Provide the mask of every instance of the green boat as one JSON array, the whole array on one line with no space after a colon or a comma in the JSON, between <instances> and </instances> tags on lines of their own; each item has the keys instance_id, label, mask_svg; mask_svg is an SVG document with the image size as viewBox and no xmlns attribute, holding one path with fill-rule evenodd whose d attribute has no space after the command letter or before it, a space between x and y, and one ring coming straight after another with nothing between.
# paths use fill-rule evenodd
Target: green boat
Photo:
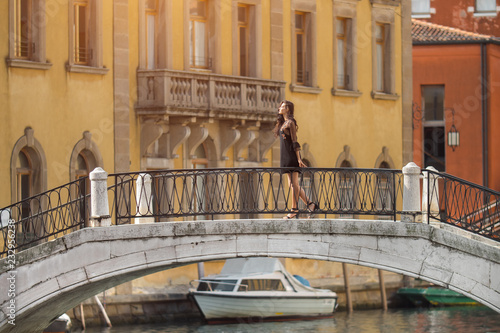
<instances>
[{"instance_id":1,"label":"green boat","mask_svg":"<svg viewBox=\"0 0 500 333\"><path fill-rule=\"evenodd\" d=\"M430 305L439 306L449 306L478 305L479 303L470 298L459 293L448 289L436 287L430 287L426 288L400 288L396 293L406 298L416 306L426 306Z\"/></svg>"}]
</instances>

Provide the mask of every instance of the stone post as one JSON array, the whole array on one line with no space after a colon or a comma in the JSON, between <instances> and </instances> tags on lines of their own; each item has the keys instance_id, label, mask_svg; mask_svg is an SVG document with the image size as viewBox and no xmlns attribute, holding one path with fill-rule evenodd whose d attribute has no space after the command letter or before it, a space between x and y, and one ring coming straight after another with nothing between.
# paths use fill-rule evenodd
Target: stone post
<instances>
[{"instance_id":1,"label":"stone post","mask_svg":"<svg viewBox=\"0 0 500 333\"><path fill-rule=\"evenodd\" d=\"M404 176L403 181L404 186L403 191L403 210L401 214L401 222L417 222L417 216L421 214L420 195L420 173L421 169L413 162L409 162L402 170Z\"/></svg>"},{"instance_id":2,"label":"stone post","mask_svg":"<svg viewBox=\"0 0 500 333\"><path fill-rule=\"evenodd\" d=\"M441 223L434 223L440 221L431 216L437 216L439 213L439 193L438 180L439 176L436 174L434 174L438 172L434 167L430 166L425 169L432 172L424 172L422 195L422 221L425 223L429 223L439 228ZM430 197L430 208L428 201Z\"/></svg>"},{"instance_id":3,"label":"stone post","mask_svg":"<svg viewBox=\"0 0 500 333\"><path fill-rule=\"evenodd\" d=\"M89 174L89 178L91 183L91 210L90 225L91 227L106 226L111 226L111 217L109 213L108 197L107 190L107 178L108 174L101 167L97 167Z\"/></svg>"},{"instance_id":4,"label":"stone post","mask_svg":"<svg viewBox=\"0 0 500 333\"><path fill-rule=\"evenodd\" d=\"M141 173L138 177L136 183L136 195L137 211L136 216L138 216L135 220L134 224L151 223L155 222L153 217L139 217L141 216L151 214L153 213L152 196L152 192L151 188L152 184L152 178L150 174L145 173Z\"/></svg>"}]
</instances>

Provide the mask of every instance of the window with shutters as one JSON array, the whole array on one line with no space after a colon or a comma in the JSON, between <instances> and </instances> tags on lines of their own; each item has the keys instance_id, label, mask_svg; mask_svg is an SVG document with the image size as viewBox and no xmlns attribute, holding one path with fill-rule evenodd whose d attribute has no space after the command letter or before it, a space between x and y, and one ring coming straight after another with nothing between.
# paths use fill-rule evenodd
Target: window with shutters
<instances>
[{"instance_id":1,"label":"window with shutters","mask_svg":"<svg viewBox=\"0 0 500 333\"><path fill-rule=\"evenodd\" d=\"M103 67L102 46L102 0L70 0L69 24L70 34L70 52L67 70L71 72L81 72L99 74L105 74L109 70Z\"/></svg>"},{"instance_id":2,"label":"window with shutters","mask_svg":"<svg viewBox=\"0 0 500 333\"><path fill-rule=\"evenodd\" d=\"M9 0L9 55L7 59L7 65L11 67L19 67L37 69L49 69L51 64L47 63L45 51L46 46L45 25L46 27L45 0Z\"/></svg>"}]
</instances>

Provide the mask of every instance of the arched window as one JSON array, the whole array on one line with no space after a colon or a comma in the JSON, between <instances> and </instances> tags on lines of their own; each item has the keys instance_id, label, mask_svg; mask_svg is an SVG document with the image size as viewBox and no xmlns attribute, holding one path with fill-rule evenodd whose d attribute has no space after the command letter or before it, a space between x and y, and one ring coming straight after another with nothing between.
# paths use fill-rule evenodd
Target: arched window
<instances>
[{"instance_id":1,"label":"arched window","mask_svg":"<svg viewBox=\"0 0 500 333\"><path fill-rule=\"evenodd\" d=\"M91 171L98 167L103 167L103 162L102 157L99 150L97 146L92 139L92 134L86 130L83 134L83 138L79 140L73 149L72 154L70 160L70 181L77 180L81 178L87 177Z\"/></svg>"},{"instance_id":2,"label":"arched window","mask_svg":"<svg viewBox=\"0 0 500 333\"><path fill-rule=\"evenodd\" d=\"M34 192L33 175L33 171L32 162L26 149L24 149L19 152L18 157L16 164L16 181L17 187L16 201L20 202L27 198L32 196ZM21 218L29 217L29 203L21 204Z\"/></svg>"},{"instance_id":3,"label":"arched window","mask_svg":"<svg viewBox=\"0 0 500 333\"><path fill-rule=\"evenodd\" d=\"M90 182L88 177L91 171L98 167L103 167L102 157L98 148L91 138L91 132L85 131L81 140L79 140L73 149L70 161L70 181L78 180L77 184L74 191L78 193L71 193L77 198L82 199L90 193ZM78 211L81 216L75 216L74 219L79 221L84 218L86 225L88 221L89 211L88 202L84 200L80 200L81 205Z\"/></svg>"},{"instance_id":4,"label":"arched window","mask_svg":"<svg viewBox=\"0 0 500 333\"><path fill-rule=\"evenodd\" d=\"M87 160L86 159L84 154L80 153L77 158L75 173L77 179L87 176L89 173L89 164Z\"/></svg>"},{"instance_id":5,"label":"arched window","mask_svg":"<svg viewBox=\"0 0 500 333\"><path fill-rule=\"evenodd\" d=\"M83 150L78 154L76 163L75 174L75 180L79 180L78 185L78 198L83 198L90 193L90 181L88 177L91 170L91 163L95 165L95 159L92 153L87 150ZM87 212L88 208L85 204L81 204L79 210L80 216L76 218L79 220L83 217L88 222L88 216ZM94 161L88 161L92 159Z\"/></svg>"},{"instance_id":6,"label":"arched window","mask_svg":"<svg viewBox=\"0 0 500 333\"><path fill-rule=\"evenodd\" d=\"M393 174L389 172L381 172L377 174L375 188L375 192L376 210L382 213L385 213L393 209L393 187L394 183L393 178ZM385 161L382 161L379 166L380 169L390 169L389 163ZM390 219L390 216L386 215L379 215L379 219Z\"/></svg>"},{"instance_id":7,"label":"arched window","mask_svg":"<svg viewBox=\"0 0 500 333\"><path fill-rule=\"evenodd\" d=\"M333 194L337 196L335 204L338 210L346 213L341 215L341 217L348 218L354 218L353 214L348 212L353 210L356 206L356 179L355 175L352 171L347 169L350 168L356 167L356 161L350 152L350 146L345 145L342 153L338 157L336 163L337 168L347 168L344 170L340 170L337 182L336 180L337 191Z\"/></svg>"},{"instance_id":8,"label":"arched window","mask_svg":"<svg viewBox=\"0 0 500 333\"><path fill-rule=\"evenodd\" d=\"M356 189L355 182L356 178L354 173L346 168L352 168L352 164L348 161L344 160L339 167L347 169L339 172L338 189L338 196L339 209L346 212L348 214L342 214L342 217L352 218L353 216L351 212L356 206Z\"/></svg>"},{"instance_id":9,"label":"arched window","mask_svg":"<svg viewBox=\"0 0 500 333\"><path fill-rule=\"evenodd\" d=\"M394 174L391 172L378 172L375 181L375 186L374 190L376 210L382 213L386 213L394 209L393 204L394 199L393 197L395 181L394 180ZM394 169L395 167L394 163L390 155L389 150L390 149L383 145L382 150L375 163L374 167L381 169ZM390 219L390 216L386 215L379 215L379 219Z\"/></svg>"},{"instance_id":10,"label":"arched window","mask_svg":"<svg viewBox=\"0 0 500 333\"><path fill-rule=\"evenodd\" d=\"M45 154L42 147L38 141L34 136L34 130L28 126L25 130L25 135L18 140L14 146L11 157L11 199L12 203L18 202L29 197L45 191L47 186L46 181L46 165Z\"/></svg>"},{"instance_id":11,"label":"arched window","mask_svg":"<svg viewBox=\"0 0 500 333\"><path fill-rule=\"evenodd\" d=\"M46 181L46 165L45 154L39 142L34 138L34 130L28 126L25 130L25 135L20 138L14 146L11 157L11 199L12 203L21 202L11 213L11 218L20 223L18 232L23 232L23 239L19 239L19 244L25 244L32 241L32 237L43 232L42 225L43 221L40 217L40 212L44 209L47 202L44 198L33 200L25 200L31 197L45 191L47 186Z\"/></svg>"},{"instance_id":12,"label":"arched window","mask_svg":"<svg viewBox=\"0 0 500 333\"><path fill-rule=\"evenodd\" d=\"M346 160L342 161L342 162L340 166L342 168L351 168L352 166L350 162Z\"/></svg>"}]
</instances>

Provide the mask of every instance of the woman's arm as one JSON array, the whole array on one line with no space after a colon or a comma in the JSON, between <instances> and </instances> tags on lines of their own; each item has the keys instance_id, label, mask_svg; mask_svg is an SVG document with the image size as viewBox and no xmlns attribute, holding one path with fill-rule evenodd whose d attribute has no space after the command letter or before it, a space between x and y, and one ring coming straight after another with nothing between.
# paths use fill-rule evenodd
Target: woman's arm
<instances>
[{"instance_id":1,"label":"woman's arm","mask_svg":"<svg viewBox=\"0 0 500 333\"><path fill-rule=\"evenodd\" d=\"M300 145L297 140L296 127L295 123L292 122L289 127L291 137L292 141L293 148L297 156L297 159L300 167L306 167L305 163L302 161L300 153L301 148Z\"/></svg>"}]
</instances>

